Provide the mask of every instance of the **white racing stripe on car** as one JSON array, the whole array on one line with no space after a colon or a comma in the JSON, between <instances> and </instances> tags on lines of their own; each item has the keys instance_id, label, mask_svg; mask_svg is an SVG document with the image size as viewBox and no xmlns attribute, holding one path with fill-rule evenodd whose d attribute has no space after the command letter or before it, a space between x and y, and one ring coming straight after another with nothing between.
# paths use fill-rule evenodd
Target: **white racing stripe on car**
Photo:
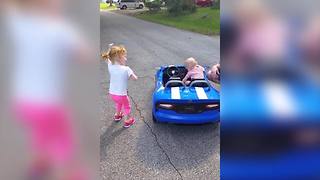
<instances>
[{"instance_id":1,"label":"white racing stripe on car","mask_svg":"<svg viewBox=\"0 0 320 180\"><path fill-rule=\"evenodd\" d=\"M208 99L208 98L203 88L201 87L195 87L196 93L199 99Z\"/></svg>"},{"instance_id":2,"label":"white racing stripe on car","mask_svg":"<svg viewBox=\"0 0 320 180\"><path fill-rule=\"evenodd\" d=\"M180 88L178 87L171 87L171 98L174 99L181 99L180 94Z\"/></svg>"},{"instance_id":3,"label":"white racing stripe on car","mask_svg":"<svg viewBox=\"0 0 320 180\"><path fill-rule=\"evenodd\" d=\"M263 91L265 98L265 100L270 112L275 116L280 118L285 117L290 117L295 116L296 110L296 104L293 97L291 96L289 92L290 92L287 86L280 82L265 82L263 86Z\"/></svg>"}]
</instances>

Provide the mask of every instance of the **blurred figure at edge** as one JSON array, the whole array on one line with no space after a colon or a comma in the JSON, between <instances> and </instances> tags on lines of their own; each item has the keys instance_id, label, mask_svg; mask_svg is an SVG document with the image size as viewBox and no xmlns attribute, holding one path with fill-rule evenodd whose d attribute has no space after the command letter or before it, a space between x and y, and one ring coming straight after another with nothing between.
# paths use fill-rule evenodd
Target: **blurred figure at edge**
<instances>
[{"instance_id":1,"label":"blurred figure at edge","mask_svg":"<svg viewBox=\"0 0 320 180\"><path fill-rule=\"evenodd\" d=\"M65 101L64 82L66 78L67 65L69 62L85 52L84 44L76 30L67 23L62 15L63 2L60 0L15 0L13 1L7 1L5 5L5 18L13 45L13 61L12 101L14 114L20 125L27 131L28 146L30 144L32 160L26 174L26 179L30 180L51 179L80 180L88 178L81 163L76 154L76 142L73 130L73 124L69 109Z\"/></svg>"}]
</instances>

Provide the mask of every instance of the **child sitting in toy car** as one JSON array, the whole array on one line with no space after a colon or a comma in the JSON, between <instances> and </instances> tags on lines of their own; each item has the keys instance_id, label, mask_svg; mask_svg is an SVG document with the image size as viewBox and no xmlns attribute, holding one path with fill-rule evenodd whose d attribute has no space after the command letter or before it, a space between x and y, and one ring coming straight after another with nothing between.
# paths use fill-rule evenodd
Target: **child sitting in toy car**
<instances>
[{"instance_id":1,"label":"child sitting in toy car","mask_svg":"<svg viewBox=\"0 0 320 180\"><path fill-rule=\"evenodd\" d=\"M198 62L192 57L191 57L185 60L185 66L188 71L188 72L182 81L187 85L189 85L192 80L197 79L204 79L204 68L202 66L198 65Z\"/></svg>"},{"instance_id":2,"label":"child sitting in toy car","mask_svg":"<svg viewBox=\"0 0 320 180\"><path fill-rule=\"evenodd\" d=\"M220 65L219 63L215 65L208 71L207 76L210 81L220 84Z\"/></svg>"}]
</instances>

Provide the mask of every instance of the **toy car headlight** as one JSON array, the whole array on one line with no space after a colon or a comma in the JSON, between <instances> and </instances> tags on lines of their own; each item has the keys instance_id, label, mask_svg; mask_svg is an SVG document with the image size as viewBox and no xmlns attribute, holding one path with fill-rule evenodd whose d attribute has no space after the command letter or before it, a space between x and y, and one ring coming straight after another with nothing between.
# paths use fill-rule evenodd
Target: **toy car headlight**
<instances>
[{"instance_id":1,"label":"toy car headlight","mask_svg":"<svg viewBox=\"0 0 320 180\"><path fill-rule=\"evenodd\" d=\"M173 107L173 105L171 104L160 103L159 105L158 103L158 108L168 109L172 109Z\"/></svg>"},{"instance_id":2,"label":"toy car headlight","mask_svg":"<svg viewBox=\"0 0 320 180\"><path fill-rule=\"evenodd\" d=\"M209 104L205 106L207 107L205 108L212 109L220 107L219 106L219 104Z\"/></svg>"}]
</instances>

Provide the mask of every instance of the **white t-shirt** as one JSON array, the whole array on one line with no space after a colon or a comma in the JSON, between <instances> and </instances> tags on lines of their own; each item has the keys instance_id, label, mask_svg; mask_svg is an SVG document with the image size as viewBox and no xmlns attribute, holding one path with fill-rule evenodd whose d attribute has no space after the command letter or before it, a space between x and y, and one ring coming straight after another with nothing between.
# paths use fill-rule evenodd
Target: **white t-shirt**
<instances>
[{"instance_id":1,"label":"white t-shirt","mask_svg":"<svg viewBox=\"0 0 320 180\"><path fill-rule=\"evenodd\" d=\"M109 93L113 95L116 95L123 96L127 95L128 84L128 80L132 74L134 74L130 67L121 65L116 63L117 64L112 64L109 60L108 63L108 68L110 76L110 82Z\"/></svg>"},{"instance_id":2,"label":"white t-shirt","mask_svg":"<svg viewBox=\"0 0 320 180\"><path fill-rule=\"evenodd\" d=\"M77 44L78 39L74 30L66 22L52 20L48 18L35 15L26 15L17 13L15 14L8 15L8 23L13 40L14 50L15 54L13 74L13 98L17 100L28 101L43 103L58 103L64 101L64 86L65 74L68 61L73 56L72 51Z\"/></svg>"}]
</instances>

